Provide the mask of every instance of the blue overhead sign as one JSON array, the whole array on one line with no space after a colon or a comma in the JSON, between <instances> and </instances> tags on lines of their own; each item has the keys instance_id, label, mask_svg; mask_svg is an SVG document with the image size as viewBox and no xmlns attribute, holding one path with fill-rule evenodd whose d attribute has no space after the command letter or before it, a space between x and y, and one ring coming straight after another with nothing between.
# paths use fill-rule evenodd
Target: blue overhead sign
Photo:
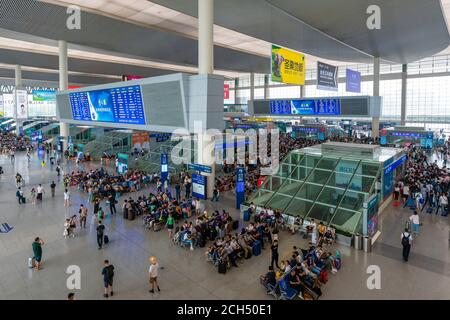
<instances>
[{"instance_id":1,"label":"blue overhead sign","mask_svg":"<svg viewBox=\"0 0 450 320\"><path fill-rule=\"evenodd\" d=\"M188 170L197 171L207 173L212 173L212 168L209 166L198 164L187 164Z\"/></svg>"},{"instance_id":2,"label":"blue overhead sign","mask_svg":"<svg viewBox=\"0 0 450 320\"><path fill-rule=\"evenodd\" d=\"M407 156L405 155L402 156L402 157L398 159L394 162L388 166L384 168L384 175L387 175L394 171L395 169L401 165L407 160Z\"/></svg>"},{"instance_id":3,"label":"blue overhead sign","mask_svg":"<svg viewBox=\"0 0 450 320\"><path fill-rule=\"evenodd\" d=\"M192 177L192 196L196 198L202 199L206 199L207 198L206 189L207 177L199 174L193 174Z\"/></svg>"},{"instance_id":4,"label":"blue overhead sign","mask_svg":"<svg viewBox=\"0 0 450 320\"><path fill-rule=\"evenodd\" d=\"M245 202L245 169L239 166L236 170L236 209L240 209L240 205Z\"/></svg>"},{"instance_id":5,"label":"blue overhead sign","mask_svg":"<svg viewBox=\"0 0 450 320\"><path fill-rule=\"evenodd\" d=\"M361 73L350 69L346 69L346 90L347 92L360 93L361 91Z\"/></svg>"},{"instance_id":6,"label":"blue overhead sign","mask_svg":"<svg viewBox=\"0 0 450 320\"><path fill-rule=\"evenodd\" d=\"M161 179L163 183L168 177L168 165L169 163L168 154L161 154Z\"/></svg>"},{"instance_id":7,"label":"blue overhead sign","mask_svg":"<svg viewBox=\"0 0 450 320\"><path fill-rule=\"evenodd\" d=\"M270 113L274 115L303 115L326 116L339 116L341 112L340 98L319 98L317 99L307 99L285 100L270 100Z\"/></svg>"}]
</instances>

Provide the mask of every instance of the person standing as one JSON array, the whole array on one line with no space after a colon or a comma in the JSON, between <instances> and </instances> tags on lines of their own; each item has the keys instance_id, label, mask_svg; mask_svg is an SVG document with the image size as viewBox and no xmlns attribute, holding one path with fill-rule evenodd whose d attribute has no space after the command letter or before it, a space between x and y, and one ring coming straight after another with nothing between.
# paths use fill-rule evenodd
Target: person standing
<instances>
[{"instance_id":1,"label":"person standing","mask_svg":"<svg viewBox=\"0 0 450 320\"><path fill-rule=\"evenodd\" d=\"M32 244L32 248L34 256L35 265L33 266L37 269L35 270L41 270L42 250L42 246L44 245L44 241L38 237L37 236Z\"/></svg>"},{"instance_id":2,"label":"person standing","mask_svg":"<svg viewBox=\"0 0 450 320\"><path fill-rule=\"evenodd\" d=\"M43 197L43 193L45 192L41 184L39 184L36 190L37 192L37 198L35 198L39 201L42 201Z\"/></svg>"},{"instance_id":3,"label":"person standing","mask_svg":"<svg viewBox=\"0 0 450 320\"><path fill-rule=\"evenodd\" d=\"M99 250L102 249L103 244L104 234L105 227L100 219L98 222L98 225L96 229L97 233L97 238L98 248Z\"/></svg>"},{"instance_id":4,"label":"person standing","mask_svg":"<svg viewBox=\"0 0 450 320\"><path fill-rule=\"evenodd\" d=\"M68 190L69 189L65 189L64 194L64 205L65 207L69 207L70 203L69 201L70 199L70 194Z\"/></svg>"},{"instance_id":5,"label":"person standing","mask_svg":"<svg viewBox=\"0 0 450 320\"><path fill-rule=\"evenodd\" d=\"M401 235L401 242L403 249L402 253L403 257L403 259L406 263L408 261L411 247L412 242L412 238L410 232L409 234L408 229L405 228L404 232Z\"/></svg>"},{"instance_id":6,"label":"person standing","mask_svg":"<svg viewBox=\"0 0 450 320\"><path fill-rule=\"evenodd\" d=\"M156 258L154 257L152 257L148 260L150 260L149 275L149 281L151 285L151 290L149 290L150 293L154 293L155 285L157 288L158 292L160 292L161 291L159 285L157 281L159 267L159 263L158 263Z\"/></svg>"},{"instance_id":7,"label":"person standing","mask_svg":"<svg viewBox=\"0 0 450 320\"><path fill-rule=\"evenodd\" d=\"M86 222L88 214L88 209L82 204L81 203L79 211L80 219L80 228L86 228Z\"/></svg>"},{"instance_id":8,"label":"person standing","mask_svg":"<svg viewBox=\"0 0 450 320\"><path fill-rule=\"evenodd\" d=\"M211 201L215 201L218 202L219 200L219 192L216 186L213 191L213 195Z\"/></svg>"},{"instance_id":9,"label":"person standing","mask_svg":"<svg viewBox=\"0 0 450 320\"><path fill-rule=\"evenodd\" d=\"M55 191L56 185L54 181L52 181L51 185L50 183L51 192L51 196L54 197L55 197Z\"/></svg>"},{"instance_id":10,"label":"person standing","mask_svg":"<svg viewBox=\"0 0 450 320\"><path fill-rule=\"evenodd\" d=\"M273 269L274 262L277 268L280 269L278 262L279 257L278 248L278 241L274 241L272 245L271 246L271 256L272 254L271 260L271 264L270 264Z\"/></svg>"},{"instance_id":11,"label":"person standing","mask_svg":"<svg viewBox=\"0 0 450 320\"><path fill-rule=\"evenodd\" d=\"M36 195L37 197L36 189L34 188L32 188L30 192L31 198L31 203L34 205L36 205Z\"/></svg>"},{"instance_id":12,"label":"person standing","mask_svg":"<svg viewBox=\"0 0 450 320\"><path fill-rule=\"evenodd\" d=\"M413 215L410 216L409 219L411 221L412 227L412 234L418 235L419 233L420 224L418 212L416 211L414 211Z\"/></svg>"},{"instance_id":13,"label":"person standing","mask_svg":"<svg viewBox=\"0 0 450 320\"><path fill-rule=\"evenodd\" d=\"M112 192L110 193L109 194L108 199L110 210L111 215L114 215L112 214L116 213L116 209L115 202L116 202L115 197Z\"/></svg>"},{"instance_id":14,"label":"person standing","mask_svg":"<svg viewBox=\"0 0 450 320\"><path fill-rule=\"evenodd\" d=\"M104 266L102 270L103 279L104 283L104 297L107 298L110 296L112 297L114 295L113 288L114 269L114 265L110 264L108 260L104 260Z\"/></svg>"},{"instance_id":15,"label":"person standing","mask_svg":"<svg viewBox=\"0 0 450 320\"><path fill-rule=\"evenodd\" d=\"M444 192L442 193L439 198L439 205L436 211L436 215L438 214L439 210L440 208L441 210L441 214L444 214L446 211L448 204L448 199Z\"/></svg>"},{"instance_id":16,"label":"person standing","mask_svg":"<svg viewBox=\"0 0 450 320\"><path fill-rule=\"evenodd\" d=\"M61 174L61 168L59 164L56 166L57 177L58 175L58 178Z\"/></svg>"},{"instance_id":17,"label":"person standing","mask_svg":"<svg viewBox=\"0 0 450 320\"><path fill-rule=\"evenodd\" d=\"M22 200L24 199L23 192L21 188L22 187L18 187L17 191L16 192L16 196L18 200L19 205L25 202Z\"/></svg>"},{"instance_id":18,"label":"person standing","mask_svg":"<svg viewBox=\"0 0 450 320\"><path fill-rule=\"evenodd\" d=\"M93 212L95 216L97 214L100 207L100 204L99 199L95 199L94 201L94 205Z\"/></svg>"}]
</instances>

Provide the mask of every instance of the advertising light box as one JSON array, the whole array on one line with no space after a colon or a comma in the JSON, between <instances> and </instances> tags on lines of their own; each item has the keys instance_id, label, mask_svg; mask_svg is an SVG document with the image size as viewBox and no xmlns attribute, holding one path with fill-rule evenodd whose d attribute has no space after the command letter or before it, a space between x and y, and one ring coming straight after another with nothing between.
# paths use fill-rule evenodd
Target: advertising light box
<instances>
[{"instance_id":1,"label":"advertising light box","mask_svg":"<svg viewBox=\"0 0 450 320\"><path fill-rule=\"evenodd\" d=\"M117 123L128 124L142 125L146 124L141 89L140 85L131 86L90 91L74 92L69 94L73 120Z\"/></svg>"}]
</instances>

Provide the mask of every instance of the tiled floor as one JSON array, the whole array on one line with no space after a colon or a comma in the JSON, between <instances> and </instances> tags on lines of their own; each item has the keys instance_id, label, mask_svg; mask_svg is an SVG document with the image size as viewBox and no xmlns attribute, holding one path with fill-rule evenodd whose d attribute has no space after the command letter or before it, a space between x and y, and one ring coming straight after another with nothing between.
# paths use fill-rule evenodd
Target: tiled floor
<instances>
[{"instance_id":1,"label":"tiled floor","mask_svg":"<svg viewBox=\"0 0 450 320\"><path fill-rule=\"evenodd\" d=\"M116 267L114 299L271 299L259 285L259 275L265 272L270 259L269 249L264 250L261 256L251 258L239 266L228 271L226 275L218 274L216 269L204 259L204 250L189 251L172 244L169 240L166 231L152 232L143 228L140 219L131 222L123 220L120 215L106 220L106 229L111 241L102 251L97 249L95 233L91 226L79 232L76 238L65 240L62 236L64 218L77 212L80 203L86 203L86 195L71 189L73 205L68 209L63 207L62 188L58 182L56 197L52 199L49 194L49 185L52 179L56 179L56 173L50 168L41 169L36 154L29 165L24 155L17 155L14 167L5 156L0 156L0 165L6 170L0 182L0 223L7 222L15 228L7 234L0 234L0 299L65 299L68 292L66 268L70 265L78 265L81 269L81 290L76 291L77 299L102 299L102 279L100 274L103 259L108 258ZM390 208L381 216L382 235L375 245L372 253L368 254L345 247L337 246L343 257L343 267L323 288L323 299L450 299L450 263L448 218L423 214L424 225L420 237L414 242L410 262L406 264L401 262L400 233L406 219L410 215L410 210ZM28 194L31 185L43 184L47 190L43 203L35 206L30 203L19 206L15 198L14 174L17 170L26 178ZM149 294L147 280L148 258L152 255L157 256L163 268L160 272L161 293ZM44 239L43 270L38 272L27 268L27 258L32 255L31 244L36 235ZM294 244L305 247L305 240L287 233L280 233L280 257L286 257ZM369 290L366 285L367 275L366 270L368 265L378 265L381 269L381 290ZM237 218L238 213L233 207L233 194L222 197L220 204L207 203L207 208L229 209ZM86 168L94 166L90 163Z\"/></svg>"}]
</instances>

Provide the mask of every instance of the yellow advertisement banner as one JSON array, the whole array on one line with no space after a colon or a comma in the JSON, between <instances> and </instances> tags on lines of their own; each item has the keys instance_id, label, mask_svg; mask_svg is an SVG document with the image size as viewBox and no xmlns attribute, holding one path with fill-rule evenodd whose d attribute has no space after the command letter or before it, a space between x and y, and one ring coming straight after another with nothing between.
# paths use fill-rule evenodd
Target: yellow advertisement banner
<instances>
[{"instance_id":1,"label":"yellow advertisement banner","mask_svg":"<svg viewBox=\"0 0 450 320\"><path fill-rule=\"evenodd\" d=\"M280 82L290 84L301 85L305 85L305 55L298 52L274 45L272 45L271 60L271 78L273 82Z\"/></svg>"}]
</instances>

